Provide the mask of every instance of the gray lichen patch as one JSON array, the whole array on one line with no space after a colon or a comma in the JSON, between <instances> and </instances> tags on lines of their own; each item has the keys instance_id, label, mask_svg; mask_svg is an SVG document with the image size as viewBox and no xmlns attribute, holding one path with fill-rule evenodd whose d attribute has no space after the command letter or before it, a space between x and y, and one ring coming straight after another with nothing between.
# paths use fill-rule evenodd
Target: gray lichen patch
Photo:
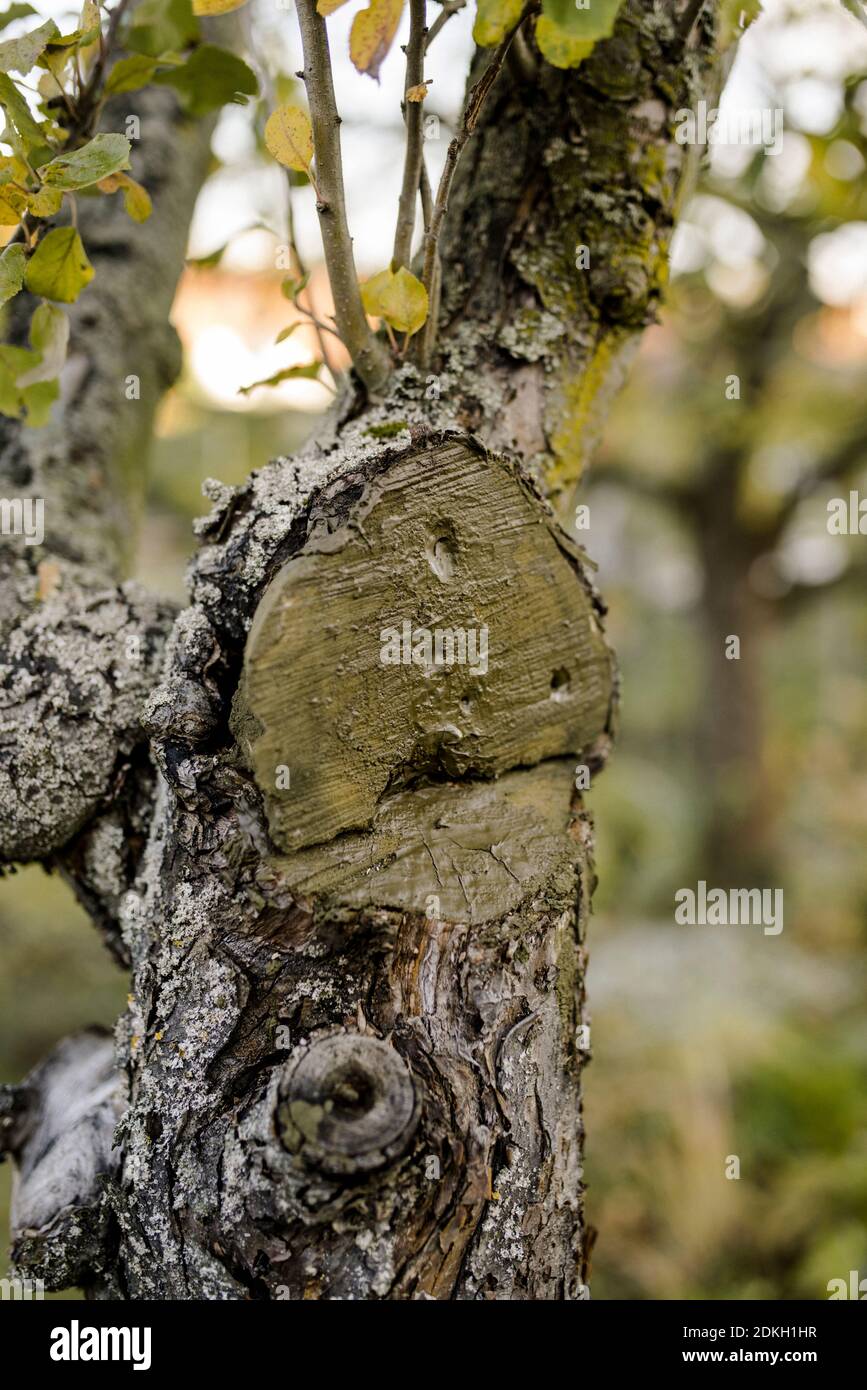
<instances>
[{"instance_id":1,"label":"gray lichen patch","mask_svg":"<svg viewBox=\"0 0 867 1390\"><path fill-rule=\"evenodd\" d=\"M578 555L513 466L454 439L426 448L411 448L367 481L350 507L335 493L331 510L324 504L304 544L273 579L260 603L246 645L243 676L233 721L265 798L271 837L282 850L293 851L369 825L385 791L436 777L491 778L513 767L580 752L609 726L613 677L597 606Z\"/></svg>"},{"instance_id":2,"label":"gray lichen patch","mask_svg":"<svg viewBox=\"0 0 867 1390\"><path fill-rule=\"evenodd\" d=\"M108 792L115 767L144 737L139 721L144 699L157 677L171 616L168 607L133 584L92 594L56 592L10 634L0 664L0 860L36 857L61 847L92 816Z\"/></svg>"}]
</instances>

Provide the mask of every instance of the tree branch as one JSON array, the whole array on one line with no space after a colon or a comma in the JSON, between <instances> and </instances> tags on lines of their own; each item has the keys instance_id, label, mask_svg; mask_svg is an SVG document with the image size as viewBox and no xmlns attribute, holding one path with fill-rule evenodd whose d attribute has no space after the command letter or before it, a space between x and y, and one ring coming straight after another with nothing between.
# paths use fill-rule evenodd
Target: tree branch
<instances>
[{"instance_id":1,"label":"tree branch","mask_svg":"<svg viewBox=\"0 0 867 1390\"><path fill-rule=\"evenodd\" d=\"M406 69L404 111L406 130L406 143L404 167L393 253L393 269L408 266L410 261L422 164L423 137L423 101L407 99L406 93L423 82L424 73L426 0L410 0L410 35L406 50Z\"/></svg>"},{"instance_id":2,"label":"tree branch","mask_svg":"<svg viewBox=\"0 0 867 1390\"><path fill-rule=\"evenodd\" d=\"M145 466L157 405L181 367L180 342L168 319L184 257L193 205L208 166L212 120L186 120L170 90L156 88L121 97L123 111L140 117L142 136L133 153L135 178L156 191L153 216L142 225L131 224L119 198L82 199L78 214L96 279L70 311L70 352L60 378L61 395L46 426L36 431L9 417L0 420L0 496L42 511L44 534L31 544L23 534L0 537L0 861L43 857L64 846L110 798L134 745L144 740L138 717L145 697L155 680L171 618L169 605L155 601L138 586L123 583L146 479ZM35 302L25 291L8 305L12 342L24 341Z\"/></svg>"},{"instance_id":3,"label":"tree branch","mask_svg":"<svg viewBox=\"0 0 867 1390\"><path fill-rule=\"evenodd\" d=\"M298 0L297 6L304 58L303 76L307 92L313 135L319 193L317 207L326 263L335 306L335 321L357 371L368 390L375 393L383 387L390 373L389 355L370 329L361 299L346 211L338 114L334 91L329 47L325 21L316 11L315 0Z\"/></svg>"},{"instance_id":4,"label":"tree branch","mask_svg":"<svg viewBox=\"0 0 867 1390\"><path fill-rule=\"evenodd\" d=\"M426 53L436 37L451 17L466 7L467 0L445 0L440 13L428 31L425 39L424 50Z\"/></svg>"},{"instance_id":5,"label":"tree branch","mask_svg":"<svg viewBox=\"0 0 867 1390\"><path fill-rule=\"evenodd\" d=\"M487 96L501 71L514 36L530 15L539 11L539 0L528 0L519 19L497 47L480 79L470 90L457 134L450 143L425 241L423 281L430 297L432 290L439 237L448 202L451 187L461 154L475 129ZM435 341L435 328L430 314L422 345L422 362L427 363Z\"/></svg>"}]
</instances>

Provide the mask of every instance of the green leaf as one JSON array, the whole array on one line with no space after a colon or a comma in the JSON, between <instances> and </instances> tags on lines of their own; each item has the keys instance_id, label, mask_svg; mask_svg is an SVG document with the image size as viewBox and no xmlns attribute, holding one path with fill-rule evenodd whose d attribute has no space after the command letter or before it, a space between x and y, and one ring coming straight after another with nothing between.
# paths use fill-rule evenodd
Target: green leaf
<instances>
[{"instance_id":1,"label":"green leaf","mask_svg":"<svg viewBox=\"0 0 867 1390\"><path fill-rule=\"evenodd\" d=\"M59 393L59 384L57 380L36 383L22 390L16 383L18 378L39 361L39 354L32 350L0 344L0 413L19 420L23 415L28 426L38 427L46 423L50 413L51 405Z\"/></svg>"},{"instance_id":2,"label":"green leaf","mask_svg":"<svg viewBox=\"0 0 867 1390\"><path fill-rule=\"evenodd\" d=\"M24 282L31 292L47 299L66 303L73 302L93 277L94 271L86 255L78 231L70 226L49 231L40 241L28 263Z\"/></svg>"},{"instance_id":3,"label":"green leaf","mask_svg":"<svg viewBox=\"0 0 867 1390\"><path fill-rule=\"evenodd\" d=\"M422 283L402 265L396 273L389 268L373 276L360 287L364 309L370 315L384 319L395 330L411 334L417 333L428 317L428 295Z\"/></svg>"},{"instance_id":4,"label":"green leaf","mask_svg":"<svg viewBox=\"0 0 867 1390\"><path fill-rule=\"evenodd\" d=\"M25 425L32 428L39 428L45 425L49 420L52 405L59 395L59 382L56 378L50 381L36 383L24 389L21 393L21 397L25 412Z\"/></svg>"},{"instance_id":5,"label":"green leaf","mask_svg":"<svg viewBox=\"0 0 867 1390\"><path fill-rule=\"evenodd\" d=\"M575 0L543 0L543 14L554 24L572 38L584 41L596 41L612 34L618 14L624 0L586 0L583 8L578 8Z\"/></svg>"},{"instance_id":6,"label":"green leaf","mask_svg":"<svg viewBox=\"0 0 867 1390\"><path fill-rule=\"evenodd\" d=\"M52 161L42 172L43 182L50 187L67 191L75 190L89 186L129 166L130 142L124 135L112 134L97 134L85 145Z\"/></svg>"},{"instance_id":7,"label":"green leaf","mask_svg":"<svg viewBox=\"0 0 867 1390\"><path fill-rule=\"evenodd\" d=\"M476 17L473 28L473 38L480 46L492 46L501 42L505 35L517 22L523 10L523 0L478 0Z\"/></svg>"},{"instance_id":8,"label":"green leaf","mask_svg":"<svg viewBox=\"0 0 867 1390\"><path fill-rule=\"evenodd\" d=\"M16 243L6 247L0 255L0 304L5 304L22 288L26 267L26 257L23 245Z\"/></svg>"},{"instance_id":9,"label":"green leaf","mask_svg":"<svg viewBox=\"0 0 867 1390\"><path fill-rule=\"evenodd\" d=\"M176 90L187 113L195 117L202 116L228 103L245 104L247 97L258 94L258 81L251 69L240 59L225 49L205 44L195 49L187 62L171 71L157 74L153 81L157 84L171 86Z\"/></svg>"},{"instance_id":10,"label":"green leaf","mask_svg":"<svg viewBox=\"0 0 867 1390\"><path fill-rule=\"evenodd\" d=\"M864 5L862 0L843 0L846 9L862 22L863 24L867 25L867 10Z\"/></svg>"},{"instance_id":11,"label":"green leaf","mask_svg":"<svg viewBox=\"0 0 867 1390\"><path fill-rule=\"evenodd\" d=\"M281 284L281 293L289 300L294 301L303 291L308 285L310 278L309 272L298 279L288 278L283 280Z\"/></svg>"},{"instance_id":12,"label":"green leaf","mask_svg":"<svg viewBox=\"0 0 867 1390\"><path fill-rule=\"evenodd\" d=\"M41 127L34 119L27 104L8 74L0 72L0 103L6 114L8 124L4 139L25 156L34 167L38 168L50 160L54 152L48 143Z\"/></svg>"},{"instance_id":13,"label":"green leaf","mask_svg":"<svg viewBox=\"0 0 867 1390\"><path fill-rule=\"evenodd\" d=\"M280 331L275 339L275 345L287 340L301 325L300 320L297 320Z\"/></svg>"},{"instance_id":14,"label":"green leaf","mask_svg":"<svg viewBox=\"0 0 867 1390\"><path fill-rule=\"evenodd\" d=\"M31 71L52 37L59 32L54 21L50 20L34 30L17 38L0 42L0 71L4 72L15 71L25 75Z\"/></svg>"},{"instance_id":15,"label":"green leaf","mask_svg":"<svg viewBox=\"0 0 867 1390\"><path fill-rule=\"evenodd\" d=\"M263 386L276 386L286 380L295 379L316 379L319 375L322 365L319 361L311 363L286 368L279 371L270 377L243 387L239 388L239 394L246 395Z\"/></svg>"},{"instance_id":16,"label":"green leaf","mask_svg":"<svg viewBox=\"0 0 867 1390\"><path fill-rule=\"evenodd\" d=\"M199 38L200 28L192 10L190 0L143 0L133 12L133 21L126 31L123 46L130 51L156 58L165 53L184 50Z\"/></svg>"},{"instance_id":17,"label":"green leaf","mask_svg":"<svg viewBox=\"0 0 867 1390\"><path fill-rule=\"evenodd\" d=\"M13 371L2 359L2 349L0 349L0 414L10 418L21 419L21 398L15 383L15 376Z\"/></svg>"},{"instance_id":18,"label":"green leaf","mask_svg":"<svg viewBox=\"0 0 867 1390\"><path fill-rule=\"evenodd\" d=\"M132 54L116 63L111 70L105 85L105 93L110 96L137 90L151 82L157 67L156 59L140 54Z\"/></svg>"},{"instance_id":19,"label":"green leaf","mask_svg":"<svg viewBox=\"0 0 867 1390\"><path fill-rule=\"evenodd\" d=\"M5 10L0 13L0 32L15 20L29 16L38 14L37 10L28 3L13 3Z\"/></svg>"},{"instance_id":20,"label":"green leaf","mask_svg":"<svg viewBox=\"0 0 867 1390\"><path fill-rule=\"evenodd\" d=\"M583 60L592 53L596 41L577 39L554 23L543 13L538 18L535 37L541 53L552 66L562 69L577 68Z\"/></svg>"},{"instance_id":21,"label":"green leaf","mask_svg":"<svg viewBox=\"0 0 867 1390\"><path fill-rule=\"evenodd\" d=\"M68 317L64 311L48 303L42 303L36 310L31 321L29 336L32 349L39 355L39 362L17 377L17 386L21 389L43 382L53 381L58 377L66 359L70 327Z\"/></svg>"}]
</instances>

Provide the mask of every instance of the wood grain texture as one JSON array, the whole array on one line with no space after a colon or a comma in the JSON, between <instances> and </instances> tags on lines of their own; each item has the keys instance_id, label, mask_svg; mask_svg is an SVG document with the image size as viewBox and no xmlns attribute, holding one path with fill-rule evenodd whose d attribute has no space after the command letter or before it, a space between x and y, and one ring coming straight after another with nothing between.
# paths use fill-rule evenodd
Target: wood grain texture
<instances>
[{"instance_id":1,"label":"wood grain texture","mask_svg":"<svg viewBox=\"0 0 867 1390\"><path fill-rule=\"evenodd\" d=\"M600 611L581 567L580 554L547 514L513 465L458 441L410 452L368 483L347 517L333 527L322 522L269 586L259 606L247 643L235 726L265 797L271 837L282 850L293 851L371 824L383 793L424 781L493 777L509 769L580 752L608 727L612 684L611 659L599 626ZM412 660L408 642L403 648L404 664L385 664L382 653L390 633L413 634L416 655L426 658L418 634L431 633L434 660ZM460 661L459 632L476 637ZM436 663L436 633L442 634L444 662Z\"/></svg>"}]
</instances>

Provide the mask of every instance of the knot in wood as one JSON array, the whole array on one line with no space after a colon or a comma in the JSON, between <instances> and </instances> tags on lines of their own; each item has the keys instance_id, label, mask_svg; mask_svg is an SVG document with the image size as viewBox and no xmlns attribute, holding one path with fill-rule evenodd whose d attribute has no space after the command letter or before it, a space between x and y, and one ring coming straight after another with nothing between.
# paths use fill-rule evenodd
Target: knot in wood
<instances>
[{"instance_id":1,"label":"knot in wood","mask_svg":"<svg viewBox=\"0 0 867 1390\"><path fill-rule=\"evenodd\" d=\"M278 1113L281 1140L285 1147L313 1166L331 1174L343 1176L366 1173L389 1164L404 1151L416 1127L421 1109L411 1073L402 1058L388 1045L376 1039L349 1034L341 1034L315 1041L290 1068L280 1087L281 1101Z\"/></svg>"}]
</instances>

